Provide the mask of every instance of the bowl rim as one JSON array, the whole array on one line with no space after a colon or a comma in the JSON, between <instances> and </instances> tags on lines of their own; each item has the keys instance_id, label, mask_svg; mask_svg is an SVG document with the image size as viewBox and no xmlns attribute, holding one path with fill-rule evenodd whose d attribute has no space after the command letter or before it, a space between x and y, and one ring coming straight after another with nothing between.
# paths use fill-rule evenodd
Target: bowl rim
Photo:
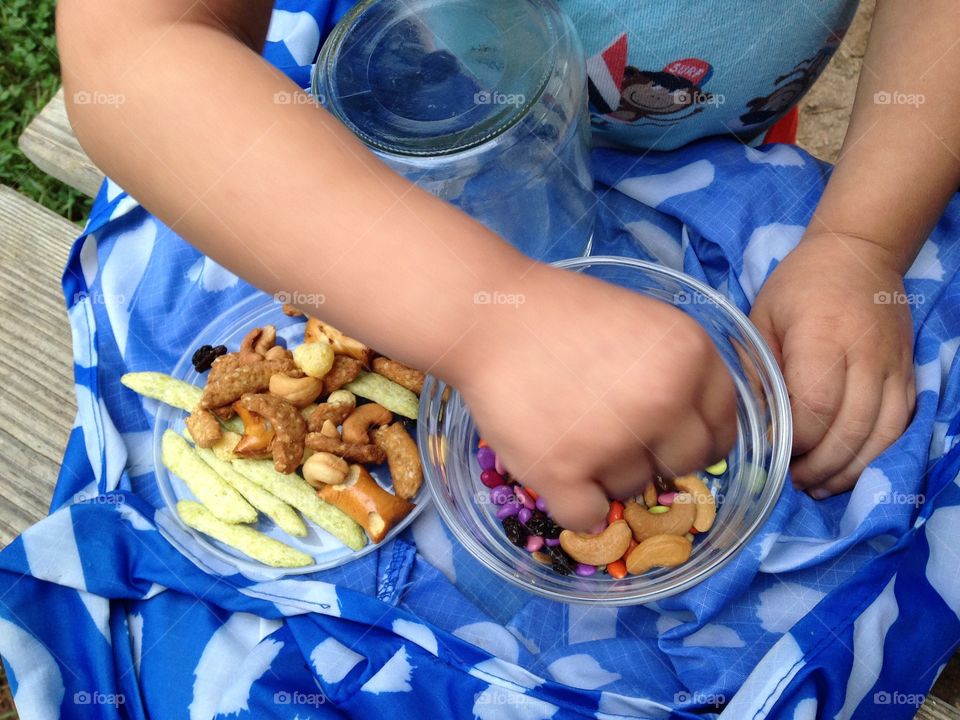
<instances>
[{"instance_id":1,"label":"bowl rim","mask_svg":"<svg viewBox=\"0 0 960 720\"><path fill-rule=\"evenodd\" d=\"M447 387L454 394L457 390L431 375L426 376L418 414L418 442L421 457L424 461L424 475L433 503L446 526L471 555L498 576L535 595L562 602L589 605L622 606L654 602L680 593L702 582L728 564L752 539L769 518L785 487L791 452L792 434L792 418L786 385L774 355L757 329L740 309L717 291L696 278L672 268L628 257L598 255L570 258L551 263L557 268L575 271L590 266L629 267L683 284L704 295L713 302L734 321L758 355L772 388L767 400L774 421L771 428L771 455L767 477L759 508L745 532L696 573L670 586L655 590L619 594L595 592L557 591L530 583L517 573L504 566L500 558L491 552L463 527L447 503L441 482L433 468L428 428L419 426L428 422L427 410L433 397L441 395Z\"/></svg>"}]
</instances>

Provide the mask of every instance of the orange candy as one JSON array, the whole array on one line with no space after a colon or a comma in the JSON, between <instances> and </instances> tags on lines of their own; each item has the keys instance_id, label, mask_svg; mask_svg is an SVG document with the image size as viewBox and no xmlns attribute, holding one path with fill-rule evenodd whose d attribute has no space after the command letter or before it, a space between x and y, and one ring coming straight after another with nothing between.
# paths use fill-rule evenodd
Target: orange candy
<instances>
[{"instance_id":1,"label":"orange candy","mask_svg":"<svg viewBox=\"0 0 960 720\"><path fill-rule=\"evenodd\" d=\"M535 502L539 498L539 494L530 488L524 485L523 491Z\"/></svg>"},{"instance_id":2,"label":"orange candy","mask_svg":"<svg viewBox=\"0 0 960 720\"><path fill-rule=\"evenodd\" d=\"M610 524L623 518L624 510L624 505L618 501L614 500L610 502L607 518L607 523Z\"/></svg>"},{"instance_id":3,"label":"orange candy","mask_svg":"<svg viewBox=\"0 0 960 720\"><path fill-rule=\"evenodd\" d=\"M606 567L607 573L613 578L618 580L624 578L627 574L626 562L622 559L609 563Z\"/></svg>"},{"instance_id":4,"label":"orange candy","mask_svg":"<svg viewBox=\"0 0 960 720\"><path fill-rule=\"evenodd\" d=\"M478 448L488 447L488 443L484 440L481 438L478 442Z\"/></svg>"}]
</instances>

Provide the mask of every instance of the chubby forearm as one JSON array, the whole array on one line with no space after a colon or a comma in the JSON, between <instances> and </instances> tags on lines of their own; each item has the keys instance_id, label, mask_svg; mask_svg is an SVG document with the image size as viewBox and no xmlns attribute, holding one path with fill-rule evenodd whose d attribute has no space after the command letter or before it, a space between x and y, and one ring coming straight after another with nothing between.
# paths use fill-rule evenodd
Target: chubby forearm
<instances>
[{"instance_id":1,"label":"chubby forearm","mask_svg":"<svg viewBox=\"0 0 960 720\"><path fill-rule=\"evenodd\" d=\"M878 251L901 273L906 271L960 183L960 92L950 77L960 62L960 5L954 0L879 0L848 132L838 162L808 230L808 236L843 235L869 252Z\"/></svg>"},{"instance_id":2,"label":"chubby forearm","mask_svg":"<svg viewBox=\"0 0 960 720\"><path fill-rule=\"evenodd\" d=\"M310 103L277 103L274 97L301 91L255 52L264 41L271 3L226 0L204 3L100 0L96 3L63 0L58 10L58 34L69 114L80 142L96 163L141 203L194 246L266 292L324 296L322 308L305 303L301 309L343 326L384 352L443 375L456 375L458 338L470 334L484 311L473 302L476 291L518 291L531 264L497 237L459 211L395 175L325 111ZM84 91L92 97L120 97L120 104L70 103L75 93Z\"/></svg>"}]
</instances>

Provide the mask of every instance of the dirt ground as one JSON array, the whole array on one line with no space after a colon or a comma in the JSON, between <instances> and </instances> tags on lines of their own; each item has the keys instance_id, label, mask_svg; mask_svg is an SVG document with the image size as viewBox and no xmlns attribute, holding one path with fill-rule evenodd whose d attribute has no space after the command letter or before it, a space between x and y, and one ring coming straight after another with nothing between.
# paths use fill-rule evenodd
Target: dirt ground
<instances>
[{"instance_id":1,"label":"dirt ground","mask_svg":"<svg viewBox=\"0 0 960 720\"><path fill-rule=\"evenodd\" d=\"M857 86L861 63L865 52L870 25L872 21L876 0L862 0L858 13L843 42L825 72L801 103L798 144L817 157L832 162L836 160L845 134Z\"/></svg>"}]
</instances>

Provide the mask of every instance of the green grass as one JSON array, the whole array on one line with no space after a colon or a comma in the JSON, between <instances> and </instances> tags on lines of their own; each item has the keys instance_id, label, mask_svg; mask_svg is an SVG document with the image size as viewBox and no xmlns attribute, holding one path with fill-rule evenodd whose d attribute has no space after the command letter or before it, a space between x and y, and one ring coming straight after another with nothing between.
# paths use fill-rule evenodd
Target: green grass
<instances>
[{"instance_id":1,"label":"green grass","mask_svg":"<svg viewBox=\"0 0 960 720\"><path fill-rule=\"evenodd\" d=\"M56 91L60 83L54 31L54 14L55 0L1 0L0 5L0 121L0 184L9 186L40 203L56 213L77 222L83 221L89 211L90 199L39 170L17 148L17 139L31 119L36 116Z\"/></svg>"}]
</instances>

